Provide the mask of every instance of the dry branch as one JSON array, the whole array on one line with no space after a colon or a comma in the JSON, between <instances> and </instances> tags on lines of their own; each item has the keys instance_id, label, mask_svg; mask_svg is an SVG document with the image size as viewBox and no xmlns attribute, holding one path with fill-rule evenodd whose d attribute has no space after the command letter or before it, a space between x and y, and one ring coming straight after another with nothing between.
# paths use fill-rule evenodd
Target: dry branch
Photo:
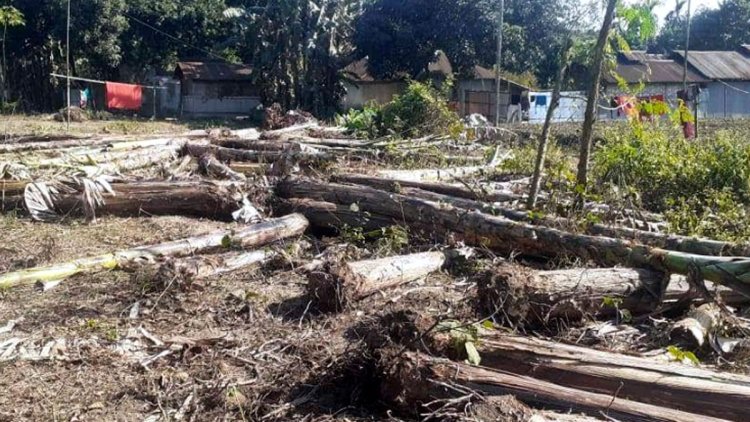
<instances>
[{"instance_id":1,"label":"dry branch","mask_svg":"<svg viewBox=\"0 0 750 422\"><path fill-rule=\"evenodd\" d=\"M61 280L79 273L115 269L135 263L141 262L145 263L154 262L160 257L169 256L185 256L204 253L229 247L256 248L283 239L302 234L308 225L307 219L298 214L293 214L246 227L239 230L222 230L205 235L148 246L144 246L77 260L62 264L32 268L0 275L0 288L7 288L23 284L31 284L41 281Z\"/></svg>"},{"instance_id":2,"label":"dry branch","mask_svg":"<svg viewBox=\"0 0 750 422\"><path fill-rule=\"evenodd\" d=\"M163 263L159 264L155 272L155 278L163 283L177 282L186 288L195 281L235 271L268 261L276 255L276 251L268 250L257 250L249 252L232 252L215 255L202 255L178 259L168 259Z\"/></svg>"}]
</instances>

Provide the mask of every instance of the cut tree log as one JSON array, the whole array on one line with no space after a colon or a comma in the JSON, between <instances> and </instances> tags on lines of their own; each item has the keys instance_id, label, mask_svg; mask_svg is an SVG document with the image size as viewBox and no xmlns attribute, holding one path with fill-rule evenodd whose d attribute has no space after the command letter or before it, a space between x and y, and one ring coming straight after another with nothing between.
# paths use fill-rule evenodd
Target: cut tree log
<instances>
[{"instance_id":1,"label":"cut tree log","mask_svg":"<svg viewBox=\"0 0 750 422\"><path fill-rule=\"evenodd\" d=\"M293 143L289 142L274 141L264 140L240 139L233 138L212 139L211 144L224 148L244 150L265 151L283 151L292 148Z\"/></svg>"},{"instance_id":2,"label":"cut tree log","mask_svg":"<svg viewBox=\"0 0 750 422\"><path fill-rule=\"evenodd\" d=\"M338 183L348 183L368 186L391 192L400 193L402 188L408 187L471 200L494 202L505 202L519 200L523 196L510 192L485 192L477 190L472 190L462 185L455 185L446 183L428 182L418 182L393 178L386 178L373 176L354 174L339 174L332 176L331 180Z\"/></svg>"},{"instance_id":3,"label":"cut tree log","mask_svg":"<svg viewBox=\"0 0 750 422\"><path fill-rule=\"evenodd\" d=\"M445 267L458 256L466 256L470 251L447 250L440 252L427 252L369 260L350 262L333 261L325 263L321 269L309 273L307 289L309 298L323 311L340 311L347 308L351 304L377 293L406 283L421 279Z\"/></svg>"},{"instance_id":4,"label":"cut tree log","mask_svg":"<svg viewBox=\"0 0 750 422\"><path fill-rule=\"evenodd\" d=\"M245 175L234 170L216 159L212 154L208 153L200 157L198 164L200 169L205 175L236 181L246 181L247 179Z\"/></svg>"},{"instance_id":5,"label":"cut tree log","mask_svg":"<svg viewBox=\"0 0 750 422\"><path fill-rule=\"evenodd\" d=\"M85 215L92 217L99 215L111 215L125 217L148 215L178 215L207 218L225 221L233 221L233 214L243 207L243 194L237 186L207 181L199 182L171 181L173 182L131 182L110 184L112 192L100 191L102 201L90 209L91 205L83 198L88 194L81 188L72 191L68 190L48 196L51 202L45 201L46 211L61 216L70 216ZM40 203L38 196L27 191L24 202L27 210L38 210Z\"/></svg>"},{"instance_id":6,"label":"cut tree log","mask_svg":"<svg viewBox=\"0 0 750 422\"><path fill-rule=\"evenodd\" d=\"M539 216L523 211L513 209L503 208L498 205L434 192L418 188L406 187L399 190L401 194L431 201L448 203L456 207L471 210L477 210L494 215L499 215L512 220L553 227L568 228L574 228L595 235L632 240L645 245L671 250L703 255L720 256L750 256L750 245L745 243L736 243L669 234L657 233L625 227L597 223L579 224L571 220L561 217Z\"/></svg>"},{"instance_id":7,"label":"cut tree log","mask_svg":"<svg viewBox=\"0 0 750 422\"><path fill-rule=\"evenodd\" d=\"M395 225L397 224L393 219L376 215L367 215L361 212L353 210L351 206L346 206L332 203L301 198L291 198L289 199L279 199L275 205L274 212L280 215L296 212L305 216L310 222L311 226L323 229L329 229L340 231L346 228L362 228L368 231L374 230Z\"/></svg>"},{"instance_id":8,"label":"cut tree log","mask_svg":"<svg viewBox=\"0 0 750 422\"><path fill-rule=\"evenodd\" d=\"M678 346L691 350L696 350L701 348L709 339L709 335L713 333L715 327L718 326L722 318L720 307L714 303L707 303L695 309L691 310L686 317L676 322L672 327L669 334L671 341Z\"/></svg>"},{"instance_id":9,"label":"cut tree log","mask_svg":"<svg viewBox=\"0 0 750 422\"><path fill-rule=\"evenodd\" d=\"M434 227L436 231L460 233L467 244L488 248L509 253L516 252L544 257L572 256L595 262L602 266L612 266L651 267L657 270L683 274L695 269L707 280L732 288L750 298L750 257L713 257L666 250L647 246L620 239L571 233L548 227L536 226L489 215L479 212L460 209L448 205L364 187L290 179L277 184L278 195L285 198L299 197L347 205L356 204L359 210L399 219L408 224L414 222L424 226Z\"/></svg>"},{"instance_id":10,"label":"cut tree log","mask_svg":"<svg viewBox=\"0 0 750 422\"><path fill-rule=\"evenodd\" d=\"M562 386L601 394L611 398L615 397L688 412L733 420L745 420L750 399L750 377L697 368L679 363L669 363L649 358L625 355L492 331L482 333L477 346L484 366L552 382Z\"/></svg>"},{"instance_id":11,"label":"cut tree log","mask_svg":"<svg viewBox=\"0 0 750 422\"><path fill-rule=\"evenodd\" d=\"M147 246L143 246L81 259L61 264L31 268L0 275L0 288L7 288L24 284L33 284L39 281L61 280L80 273L109 270L130 266L138 262L148 263L157 261L159 257L172 256L176 257L205 253L230 247L247 248L256 248L280 240L302 234L308 225L308 221L300 214L292 214L287 216L242 228L238 230L223 230L199 236Z\"/></svg>"},{"instance_id":12,"label":"cut tree log","mask_svg":"<svg viewBox=\"0 0 750 422\"><path fill-rule=\"evenodd\" d=\"M684 277L677 275L667 276L661 272L645 269L616 268L578 269L547 271L537 271L518 265L505 263L477 275L478 289L477 296L484 312L494 313L499 309L498 317L507 318L511 324L530 325L544 324L551 320L563 320L567 322L576 322L588 316L597 318L614 316L618 310L627 310L633 315L647 314L656 311L661 304L669 305L683 299L690 289ZM718 285L719 292L725 302L734 304L747 303L748 298ZM686 307L691 301L685 301Z\"/></svg>"},{"instance_id":13,"label":"cut tree log","mask_svg":"<svg viewBox=\"0 0 750 422\"><path fill-rule=\"evenodd\" d=\"M293 135L298 132L305 132L311 129L315 129L319 128L318 123L313 121L314 122L309 122L291 126L285 128L265 131L260 134L260 139L271 140L282 139Z\"/></svg>"},{"instance_id":14,"label":"cut tree log","mask_svg":"<svg viewBox=\"0 0 750 422\"><path fill-rule=\"evenodd\" d=\"M208 153L213 155L220 160L225 162L234 161L253 161L272 162L277 161L282 158L290 158L300 160L325 160L330 159L329 155L321 152L312 148L300 146L300 150L275 151L263 151L245 150L219 147L214 145L208 145L196 144L191 142L187 144L186 150L188 154L194 157L200 157Z\"/></svg>"},{"instance_id":15,"label":"cut tree log","mask_svg":"<svg viewBox=\"0 0 750 422\"><path fill-rule=\"evenodd\" d=\"M437 181L449 181L485 173L494 172L497 167L510 155L508 154L502 155L500 149L498 148L492 160L487 165L449 168L445 169L396 170L379 170L375 172L380 177L414 182Z\"/></svg>"},{"instance_id":16,"label":"cut tree log","mask_svg":"<svg viewBox=\"0 0 750 422\"><path fill-rule=\"evenodd\" d=\"M654 405L627 400L614 393L594 393L508 372L438 358L416 352L403 352L390 359L383 360L382 379L380 389L381 399L413 414L423 414L423 407L436 400L467 398L467 394L478 393L486 397L494 397L511 394L521 401L533 407L560 409L566 411L580 412L599 417L603 415L612 420L635 421L712 422L725 420Z\"/></svg>"}]
</instances>

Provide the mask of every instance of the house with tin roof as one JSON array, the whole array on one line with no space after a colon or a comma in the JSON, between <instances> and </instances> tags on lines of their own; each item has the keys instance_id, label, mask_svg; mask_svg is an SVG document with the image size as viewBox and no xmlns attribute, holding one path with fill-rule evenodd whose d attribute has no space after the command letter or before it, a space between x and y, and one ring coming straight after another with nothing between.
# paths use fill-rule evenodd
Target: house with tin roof
<instances>
[{"instance_id":1,"label":"house with tin roof","mask_svg":"<svg viewBox=\"0 0 750 422\"><path fill-rule=\"evenodd\" d=\"M261 104L260 87L254 84L253 71L250 66L220 62L192 61L182 61L177 64L173 77L180 82L179 115L183 117L223 117L248 116Z\"/></svg>"}]
</instances>

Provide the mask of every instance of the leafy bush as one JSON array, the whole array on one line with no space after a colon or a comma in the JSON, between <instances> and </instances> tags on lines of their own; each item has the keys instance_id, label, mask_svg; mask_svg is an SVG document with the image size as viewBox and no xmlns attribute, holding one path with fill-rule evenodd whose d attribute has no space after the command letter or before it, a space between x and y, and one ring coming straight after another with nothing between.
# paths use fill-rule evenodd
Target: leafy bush
<instances>
[{"instance_id":1,"label":"leafy bush","mask_svg":"<svg viewBox=\"0 0 750 422\"><path fill-rule=\"evenodd\" d=\"M382 106L375 104L368 104L361 110L350 110L347 114L338 117L337 123L345 127L358 136L373 138L380 136L411 137L417 137L429 134L451 133L455 134L463 130L459 117L448 105L446 98L452 86L450 81L444 82L440 91L429 83L411 81L402 94L395 96L391 102Z\"/></svg>"},{"instance_id":2,"label":"leafy bush","mask_svg":"<svg viewBox=\"0 0 750 422\"><path fill-rule=\"evenodd\" d=\"M450 81L446 81L443 85L442 91L438 90L429 83L411 81L404 92L397 96L382 108L381 134L387 134L406 137L417 137L429 134L451 132L461 125L458 115L450 109L446 100L446 94L450 91L451 85Z\"/></svg>"},{"instance_id":3,"label":"leafy bush","mask_svg":"<svg viewBox=\"0 0 750 422\"><path fill-rule=\"evenodd\" d=\"M614 185L625 191L635 193L645 207L653 211L665 212L674 231L686 234L709 236L715 238L737 240L750 238L750 231L737 222L743 221L746 214L746 206L750 201L750 144L720 131L711 139L686 140L676 128L670 128L657 124L644 125L634 122L632 131L612 130L606 135L606 141L598 146L593 158L594 189Z\"/></svg>"}]
</instances>

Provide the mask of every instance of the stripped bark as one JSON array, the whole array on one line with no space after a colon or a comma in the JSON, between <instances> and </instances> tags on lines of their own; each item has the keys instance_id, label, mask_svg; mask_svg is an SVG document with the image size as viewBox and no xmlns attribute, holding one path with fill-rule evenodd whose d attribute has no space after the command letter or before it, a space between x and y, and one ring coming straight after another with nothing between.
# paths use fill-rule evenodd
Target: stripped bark
<instances>
[{"instance_id":1,"label":"stripped bark","mask_svg":"<svg viewBox=\"0 0 750 422\"><path fill-rule=\"evenodd\" d=\"M416 222L443 232L452 231L461 234L465 243L505 252L518 252L545 257L573 256L595 262L602 266L613 266L652 267L658 270L686 274L693 269L697 269L705 279L727 286L750 297L750 258L738 257L712 257L654 248L615 238L597 237L571 233L552 228L531 225L485 214L456 208L452 206L359 186L352 186L296 180L286 180L276 187L281 197L301 197L347 205L355 204L362 211L403 219L407 223Z\"/></svg>"},{"instance_id":2,"label":"stripped bark","mask_svg":"<svg viewBox=\"0 0 750 422\"><path fill-rule=\"evenodd\" d=\"M161 257L170 256L177 257L205 253L229 247L248 248L256 248L283 239L302 234L308 225L307 219L298 214L292 214L284 217L245 227L239 230L223 230L199 236L147 246L143 246L81 259L61 264L31 268L0 275L0 288L7 288L24 284L33 284L39 281L61 280L80 273L108 270L129 267L138 262L146 263L155 262Z\"/></svg>"},{"instance_id":3,"label":"stripped bark","mask_svg":"<svg viewBox=\"0 0 750 422\"><path fill-rule=\"evenodd\" d=\"M482 365L498 370L511 372L524 376L530 376L567 387L619 398L646 403L703 415L734 420L744 420L750 400L750 377L697 368L679 363L667 363L649 358L631 356L542 340L534 338L510 335L494 331L481 334L478 346L482 359Z\"/></svg>"},{"instance_id":4,"label":"stripped bark","mask_svg":"<svg viewBox=\"0 0 750 422\"><path fill-rule=\"evenodd\" d=\"M423 278L445 267L458 252L453 250L443 252L429 252L353 262L341 262L337 261L325 263L322 269L309 273L307 289L309 298L323 311L340 311L354 303L381 291Z\"/></svg>"},{"instance_id":5,"label":"stripped bark","mask_svg":"<svg viewBox=\"0 0 750 422\"><path fill-rule=\"evenodd\" d=\"M485 312L495 313L499 308L498 317L507 318L511 324L532 325L544 324L551 320L563 319L567 322L576 322L588 316L597 318L613 316L618 309L629 311L633 316L654 312L662 304L671 304L685 297L689 290L687 282L683 276L675 275L670 278L660 272L644 269L613 268L599 269L578 269L547 271L535 271L519 265L503 264L498 267L478 275L478 298ZM747 303L748 299L728 289L719 287L720 294L727 303ZM685 301L686 306L691 302Z\"/></svg>"},{"instance_id":6,"label":"stripped bark","mask_svg":"<svg viewBox=\"0 0 750 422\"><path fill-rule=\"evenodd\" d=\"M234 170L228 166L222 163L210 154L205 154L199 158L199 167L203 173L209 176L236 181L246 181L247 179L245 175Z\"/></svg>"},{"instance_id":7,"label":"stripped bark","mask_svg":"<svg viewBox=\"0 0 750 422\"><path fill-rule=\"evenodd\" d=\"M436 400L464 398L471 392L479 393L486 397L494 397L511 394L521 401L533 407L550 408L583 413L593 416L605 415L610 418L626 421L661 421L704 422L725 420L624 399L620 395L611 393L595 393L507 372L433 357L415 352L405 352L393 357L399 361L386 360L384 364L381 386L381 398L415 414L422 413L423 406Z\"/></svg>"}]
</instances>

